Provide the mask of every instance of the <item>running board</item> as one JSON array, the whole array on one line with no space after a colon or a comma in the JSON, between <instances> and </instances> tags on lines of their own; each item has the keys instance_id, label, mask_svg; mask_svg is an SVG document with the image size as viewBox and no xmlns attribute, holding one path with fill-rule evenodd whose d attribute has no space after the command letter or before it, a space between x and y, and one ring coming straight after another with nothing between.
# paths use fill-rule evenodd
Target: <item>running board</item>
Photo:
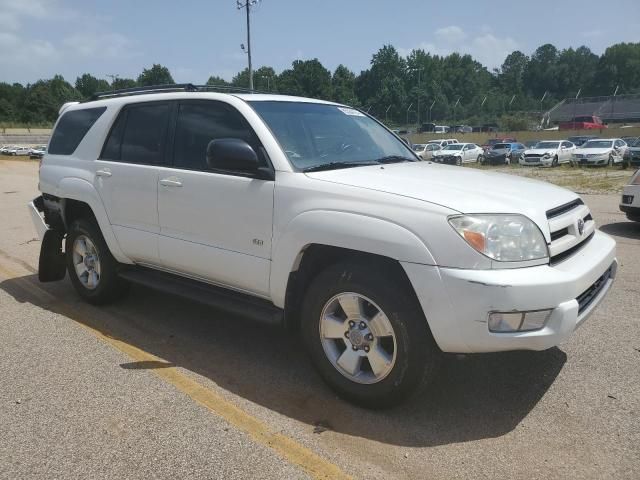
<instances>
[{"instance_id":1,"label":"running board","mask_svg":"<svg viewBox=\"0 0 640 480\"><path fill-rule=\"evenodd\" d=\"M283 310L275 306L269 301L238 292L194 280L169 273L159 271L144 267L125 267L119 273L120 277L132 283L145 286L166 293L179 296L192 301L206 305L259 322L277 326L283 326Z\"/></svg>"}]
</instances>

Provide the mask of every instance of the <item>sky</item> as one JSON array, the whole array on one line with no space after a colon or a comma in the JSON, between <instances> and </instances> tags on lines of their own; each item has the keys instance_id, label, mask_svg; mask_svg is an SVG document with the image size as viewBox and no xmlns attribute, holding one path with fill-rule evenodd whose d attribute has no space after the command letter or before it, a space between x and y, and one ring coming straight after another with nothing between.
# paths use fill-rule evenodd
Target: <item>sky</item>
<instances>
[{"instance_id":1,"label":"sky","mask_svg":"<svg viewBox=\"0 0 640 480\"><path fill-rule=\"evenodd\" d=\"M357 73L368 68L373 54L385 44L393 44L403 56L418 47L435 54L469 53L490 69L499 67L508 53L517 49L529 55L540 45L551 42L560 49L585 45L600 55L609 45L620 42L640 42L640 0L506 0L466 0L448 1L404 0L400 2L377 0L262 0L252 9L251 22L253 67L270 65L279 73L297 59L317 58L332 71L341 63ZM100 78L115 74L121 77L136 78L143 68L159 63L168 67L177 82L205 83L210 75L218 75L228 80L246 66L247 59L239 45L246 42L245 11L236 9L236 0L0 0L0 82L31 83L60 73L72 83L86 71Z\"/></svg>"}]
</instances>

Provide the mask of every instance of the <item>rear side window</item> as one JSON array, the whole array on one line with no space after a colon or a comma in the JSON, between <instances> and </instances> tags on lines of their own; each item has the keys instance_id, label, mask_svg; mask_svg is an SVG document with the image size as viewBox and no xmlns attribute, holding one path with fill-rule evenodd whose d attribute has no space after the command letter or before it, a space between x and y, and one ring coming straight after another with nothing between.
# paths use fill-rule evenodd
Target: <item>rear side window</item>
<instances>
[{"instance_id":1,"label":"rear side window","mask_svg":"<svg viewBox=\"0 0 640 480\"><path fill-rule=\"evenodd\" d=\"M56 155L70 155L74 153L79 144L93 125L104 112L106 107L85 109L69 111L63 114L52 136L49 146L48 153Z\"/></svg>"},{"instance_id":2,"label":"rear side window","mask_svg":"<svg viewBox=\"0 0 640 480\"><path fill-rule=\"evenodd\" d=\"M181 103L179 107L174 144L174 166L177 168L193 170L208 170L206 159L206 152L209 142L215 139L226 138L234 138L244 140L251 145L258 154L259 159L264 163L264 159L260 152L260 146L257 137L248 123L240 113L231 106L221 102L211 101Z\"/></svg>"},{"instance_id":3,"label":"rear side window","mask_svg":"<svg viewBox=\"0 0 640 480\"><path fill-rule=\"evenodd\" d=\"M164 150L170 114L170 105L166 103L155 103L128 106L121 112L113 126L102 152L101 159L119 161L126 163L141 164L162 164L164 159Z\"/></svg>"}]
</instances>

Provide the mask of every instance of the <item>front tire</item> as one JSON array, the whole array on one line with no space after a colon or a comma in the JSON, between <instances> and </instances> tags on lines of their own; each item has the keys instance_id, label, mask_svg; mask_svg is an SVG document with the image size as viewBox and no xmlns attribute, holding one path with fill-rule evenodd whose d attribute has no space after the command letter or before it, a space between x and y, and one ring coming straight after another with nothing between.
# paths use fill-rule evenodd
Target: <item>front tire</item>
<instances>
[{"instance_id":1,"label":"front tire","mask_svg":"<svg viewBox=\"0 0 640 480\"><path fill-rule=\"evenodd\" d=\"M302 308L301 334L315 367L324 380L342 397L356 404L371 408L387 407L399 403L416 391L419 386L428 382L434 374L440 354L416 298L408 292L410 288L399 274L389 276L389 270L381 265L350 262L329 267L314 278L306 292Z\"/></svg>"},{"instance_id":2,"label":"front tire","mask_svg":"<svg viewBox=\"0 0 640 480\"><path fill-rule=\"evenodd\" d=\"M104 304L115 300L125 294L128 284L117 275L118 262L113 258L97 224L93 221L85 219L80 219L73 222L68 231L65 244L67 267L72 284L80 296L89 303L96 304Z\"/></svg>"}]
</instances>

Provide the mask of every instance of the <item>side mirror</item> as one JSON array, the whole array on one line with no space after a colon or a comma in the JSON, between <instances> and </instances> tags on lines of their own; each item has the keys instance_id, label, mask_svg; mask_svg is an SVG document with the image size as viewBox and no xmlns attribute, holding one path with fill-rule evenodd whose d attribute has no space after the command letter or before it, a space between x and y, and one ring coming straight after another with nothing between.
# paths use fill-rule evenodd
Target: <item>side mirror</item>
<instances>
[{"instance_id":1,"label":"side mirror","mask_svg":"<svg viewBox=\"0 0 640 480\"><path fill-rule=\"evenodd\" d=\"M208 144L206 152L206 160L208 167L214 170L225 170L248 173L254 173L258 171L259 167L258 156L252 147L245 141L241 139L232 138L214 139Z\"/></svg>"}]
</instances>

